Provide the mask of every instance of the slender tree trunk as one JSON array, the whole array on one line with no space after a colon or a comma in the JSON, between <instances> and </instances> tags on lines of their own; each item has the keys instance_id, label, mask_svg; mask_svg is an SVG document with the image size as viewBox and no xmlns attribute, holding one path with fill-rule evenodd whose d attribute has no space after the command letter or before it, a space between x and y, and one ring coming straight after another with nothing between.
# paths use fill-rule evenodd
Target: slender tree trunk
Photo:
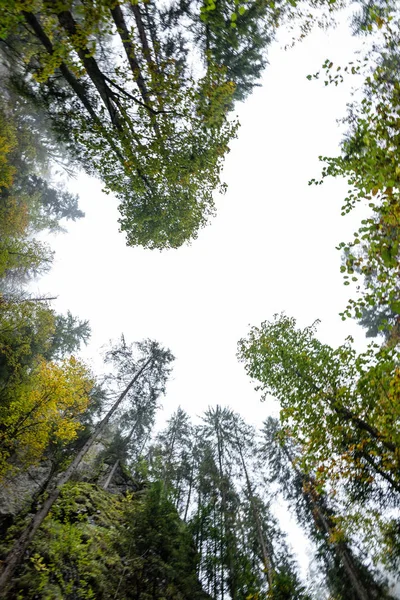
<instances>
[{"instance_id":1,"label":"slender tree trunk","mask_svg":"<svg viewBox=\"0 0 400 600\"><path fill-rule=\"evenodd\" d=\"M214 557L216 560L218 549L218 541L215 532L217 531L216 514L216 501L214 501L213 513L214 545ZM217 599L218 597L218 588L217 567L217 563L215 559L213 562L213 576L214 598Z\"/></svg>"},{"instance_id":2,"label":"slender tree trunk","mask_svg":"<svg viewBox=\"0 0 400 600\"><path fill-rule=\"evenodd\" d=\"M344 542L336 542L332 545L334 546L346 572L351 582L353 588L360 600L370 600L370 597L362 583L356 568L351 557L351 554L347 546ZM328 536L332 534L334 529L333 525L330 521L329 517L326 516L318 504L318 502L313 499L312 494L309 494L314 509L323 525L325 531Z\"/></svg>"},{"instance_id":3,"label":"slender tree trunk","mask_svg":"<svg viewBox=\"0 0 400 600\"><path fill-rule=\"evenodd\" d=\"M203 528L202 505L202 497L200 488L199 484L197 514L198 518L198 528L196 532L196 549L199 554L200 558L198 572L198 577L201 581L202 569L202 565L204 556L203 547Z\"/></svg>"},{"instance_id":4,"label":"slender tree trunk","mask_svg":"<svg viewBox=\"0 0 400 600\"><path fill-rule=\"evenodd\" d=\"M156 64L157 64L158 70L160 69L160 62L158 53L159 47L159 43L156 36L156 30L154 20L150 14L149 9L147 3L143 5L146 17L151 40Z\"/></svg>"},{"instance_id":5,"label":"slender tree trunk","mask_svg":"<svg viewBox=\"0 0 400 600\"><path fill-rule=\"evenodd\" d=\"M182 493L181 478L181 476L179 476L177 480L176 487L177 488L176 492L175 507L178 512L179 512L179 504Z\"/></svg>"},{"instance_id":6,"label":"slender tree trunk","mask_svg":"<svg viewBox=\"0 0 400 600\"><path fill-rule=\"evenodd\" d=\"M164 462L163 473L163 494L167 489L167 485L169 476L168 469L171 470L171 463L173 451L175 443L176 431L176 422L174 421L172 432L172 440L169 448L167 448L168 452L168 456Z\"/></svg>"},{"instance_id":7,"label":"slender tree trunk","mask_svg":"<svg viewBox=\"0 0 400 600\"><path fill-rule=\"evenodd\" d=\"M366 451L360 452L360 457L364 458L378 474L390 484L396 492L400 493L400 485L387 473L380 468Z\"/></svg>"},{"instance_id":8,"label":"slender tree trunk","mask_svg":"<svg viewBox=\"0 0 400 600\"><path fill-rule=\"evenodd\" d=\"M138 4L130 4L130 8L134 16L139 35L140 40L142 45L143 54L149 66L152 70L153 64L152 55L145 28L142 18L141 12Z\"/></svg>"},{"instance_id":9,"label":"slender tree trunk","mask_svg":"<svg viewBox=\"0 0 400 600\"><path fill-rule=\"evenodd\" d=\"M103 485L102 486L104 490L107 490L112 480L120 462L120 458L117 458L112 467ZM137 426L138 420L136 420L127 437L124 441L123 448L124 449L125 449L131 440L135 431Z\"/></svg>"},{"instance_id":10,"label":"slender tree trunk","mask_svg":"<svg viewBox=\"0 0 400 600\"><path fill-rule=\"evenodd\" d=\"M343 406L341 402L334 396L328 396L327 399L329 402L332 409L345 420L349 421L355 425L360 430L368 432L373 438L381 443L385 447L392 452L396 452L397 448L396 445L389 441L385 440L379 430L362 419L349 409ZM307 381L316 392L321 392L322 388L316 385L313 382ZM305 377L296 369L297 376L301 379L305 379Z\"/></svg>"},{"instance_id":11,"label":"slender tree trunk","mask_svg":"<svg viewBox=\"0 0 400 600\"><path fill-rule=\"evenodd\" d=\"M263 557L264 566L267 576L269 587L272 589L274 574L274 570L272 564L272 560L268 552L263 533L257 508L255 504L253 492L242 450L241 445L238 439L237 430L236 431L236 439L240 457L245 475L247 489L253 514L259 541Z\"/></svg>"},{"instance_id":12,"label":"slender tree trunk","mask_svg":"<svg viewBox=\"0 0 400 600\"><path fill-rule=\"evenodd\" d=\"M220 550L221 572L221 600L224 600L224 563L225 559L224 544L224 539L226 535L226 496L225 483L223 474L222 457L223 450L221 436L219 418L216 424L217 444L218 451L219 473L221 497L221 509L220 532Z\"/></svg>"},{"instance_id":13,"label":"slender tree trunk","mask_svg":"<svg viewBox=\"0 0 400 600\"><path fill-rule=\"evenodd\" d=\"M118 467L120 461L117 459L114 463L103 485L102 486L104 490L107 490L111 482Z\"/></svg>"},{"instance_id":14,"label":"slender tree trunk","mask_svg":"<svg viewBox=\"0 0 400 600\"><path fill-rule=\"evenodd\" d=\"M340 415L346 420L350 421L358 428L369 433L373 438L381 443L385 447L392 452L396 452L397 448L396 445L389 441L383 439L383 437L377 429L359 417L354 413L348 409L342 406L338 406L336 402L332 402L332 408Z\"/></svg>"},{"instance_id":15,"label":"slender tree trunk","mask_svg":"<svg viewBox=\"0 0 400 600\"><path fill-rule=\"evenodd\" d=\"M11 302L14 304L19 304L33 302L46 302L55 300L59 297L49 297L43 296L45 297L29 298L22 298L18 299L6 300L7 302Z\"/></svg>"},{"instance_id":16,"label":"slender tree trunk","mask_svg":"<svg viewBox=\"0 0 400 600\"><path fill-rule=\"evenodd\" d=\"M157 87L161 84L155 80L153 75L154 71L159 75L160 71L157 61L156 51L154 49L155 60L153 60L152 53L143 20L139 4L131 4L130 8L134 16L143 50L143 54L147 63L152 80L152 85L153 91L156 95L160 109L162 110L164 105L162 94L158 93ZM147 5L144 9L147 10ZM153 41L153 47L154 45L154 39Z\"/></svg>"},{"instance_id":17,"label":"slender tree trunk","mask_svg":"<svg viewBox=\"0 0 400 600\"><path fill-rule=\"evenodd\" d=\"M59 478L56 487L49 495L32 519L21 535L15 542L12 549L5 558L3 570L0 576L0 597L6 597L7 590L10 580L23 558L26 550L33 538L59 496L61 489L69 480L97 438L104 430L110 419L135 383L152 360L149 358L137 372L131 381L120 395L110 410L95 428L94 432L77 454L71 464Z\"/></svg>"},{"instance_id":18,"label":"slender tree trunk","mask_svg":"<svg viewBox=\"0 0 400 600\"><path fill-rule=\"evenodd\" d=\"M190 504L192 487L193 483L194 467L195 460L193 457L192 461L191 474L190 473L189 487L187 499L184 516L184 521L186 524L187 520L187 517Z\"/></svg>"},{"instance_id":19,"label":"slender tree trunk","mask_svg":"<svg viewBox=\"0 0 400 600\"><path fill-rule=\"evenodd\" d=\"M83 86L69 70L65 64L61 63L59 69L65 79L71 87L90 115L96 123L100 124L100 121L88 98L87 97L86 92ZM21 11L27 23L32 29L35 35L45 48L49 54L54 55L54 49L52 43L34 14L26 11Z\"/></svg>"}]
</instances>

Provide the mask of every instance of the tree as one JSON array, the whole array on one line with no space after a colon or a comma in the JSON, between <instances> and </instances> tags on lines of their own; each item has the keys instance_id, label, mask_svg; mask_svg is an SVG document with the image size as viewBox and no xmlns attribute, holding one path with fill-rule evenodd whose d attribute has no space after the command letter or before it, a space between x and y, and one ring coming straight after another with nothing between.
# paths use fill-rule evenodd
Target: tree
<instances>
[{"instance_id":1,"label":"tree","mask_svg":"<svg viewBox=\"0 0 400 600\"><path fill-rule=\"evenodd\" d=\"M164 391L163 386L153 387L149 384L143 376L136 386L131 400L129 409L119 418L118 426L118 430L107 452L108 462L111 462L111 467L102 486L105 491L109 487L118 468L128 462L129 458L133 454L135 463L144 452L145 445L149 439L154 423L159 397Z\"/></svg>"},{"instance_id":2,"label":"tree","mask_svg":"<svg viewBox=\"0 0 400 600\"><path fill-rule=\"evenodd\" d=\"M120 393L112 406L101 420L97 424L92 434L75 456L68 467L57 480L56 486L49 494L20 536L15 542L13 547L6 558L0 578L0 594L5 595L11 577L23 558L25 551L49 512L54 503L58 498L63 485L68 482L78 466L99 435L103 432L111 419L124 400L132 392L137 381L145 373L147 380L158 379L161 387L165 386L166 379L170 369L168 365L174 359L169 350L162 349L155 341L147 340L137 344L138 349L144 353L137 362L129 356L125 342L121 349L116 348L112 352L113 359L122 367L132 369L124 373L120 372L120 379L124 376L130 379L124 390ZM131 370L137 368L135 372Z\"/></svg>"},{"instance_id":3,"label":"tree","mask_svg":"<svg viewBox=\"0 0 400 600\"><path fill-rule=\"evenodd\" d=\"M29 300L17 303L2 299L0 314L0 389L3 393L11 382L24 376L25 372L32 367L49 348L55 328L55 314L48 306L46 302L36 302Z\"/></svg>"},{"instance_id":4,"label":"tree","mask_svg":"<svg viewBox=\"0 0 400 600\"><path fill-rule=\"evenodd\" d=\"M115 193L120 201L121 229L126 232L128 244L159 248L177 247L197 234L214 210L212 191L220 186L222 159L236 130L236 124L226 118L226 110L235 86L226 80L223 67L210 63L205 75L196 79L191 75L189 63L175 60L169 53L168 44L140 4L132 11L128 2L109 7L106 1L96 4L96 11L91 3L63 10L50 2L41 2L35 11L30 12L18 5L4 7L3 37L7 40L7 50L25 87L26 95L45 108L59 139L67 146L70 152L89 173L99 175L104 182L106 191ZM25 63L17 58L17 52L27 59Z\"/></svg>"},{"instance_id":5,"label":"tree","mask_svg":"<svg viewBox=\"0 0 400 600\"><path fill-rule=\"evenodd\" d=\"M337 157L319 157L324 163L321 181L311 181L318 184L329 176L346 178L350 186L342 207L342 215L348 214L360 203L370 206L371 212L368 218L363 219L352 241L339 243L339 248L344 254L341 268L346 286L355 285L357 296L349 299L347 306L341 314L343 319L350 317L362 319L366 312L376 307L377 313L400 315L400 307L399 196L400 172L398 168L399 136L398 108L400 91L399 67L400 55L398 50L399 36L399 16L397 2L375 0L370 2L361 2L362 9L355 21L356 30L375 34L377 41L363 57L343 67L328 60L323 65L325 83L339 84L347 74L358 74L364 77L362 101L350 103L345 122L349 128L342 143L342 154ZM389 320L387 325L397 327L398 319Z\"/></svg>"},{"instance_id":6,"label":"tree","mask_svg":"<svg viewBox=\"0 0 400 600\"><path fill-rule=\"evenodd\" d=\"M301 464L306 474L315 469L319 484L323 486L328 479L332 482L341 480L353 481L359 478L372 489L377 481L386 481L396 495L399 491L398 469L399 443L396 423L399 404L399 380L398 355L395 349L371 344L366 352L357 355L350 341L334 349L315 338L315 324L302 330L296 328L296 321L284 315L276 316L272 322L264 321L259 328L253 326L247 338L240 341L238 356L244 362L247 373L259 383L256 389L263 390L264 397L270 392L281 402L281 421L291 428L296 440L303 448ZM370 469L374 470L374 477L370 477Z\"/></svg>"},{"instance_id":7,"label":"tree","mask_svg":"<svg viewBox=\"0 0 400 600\"><path fill-rule=\"evenodd\" d=\"M283 533L271 512L268 490L262 490L255 474L254 453L255 430L245 424L240 417L228 409L217 406L206 411L199 434L205 445L203 459L199 466L199 509L194 521L197 540L202 540L198 547L205 560L204 568L207 584L215 597L227 595L233 599L240 600L249 596L282 600L307 600L308 596L298 579L295 565Z\"/></svg>"},{"instance_id":8,"label":"tree","mask_svg":"<svg viewBox=\"0 0 400 600\"><path fill-rule=\"evenodd\" d=\"M86 410L89 400L89 392L93 384L89 372L85 366L72 357L58 364L41 361L25 381L12 385L8 385L4 392L0 409L0 477L16 469L38 463L51 442L69 442L75 438L80 427L79 415Z\"/></svg>"},{"instance_id":9,"label":"tree","mask_svg":"<svg viewBox=\"0 0 400 600\"><path fill-rule=\"evenodd\" d=\"M82 321L78 317L74 317L69 310L66 315L56 315L55 320L55 329L51 340L51 344L44 356L49 359L56 359L79 350L82 343L87 344L91 334L90 324L87 320Z\"/></svg>"},{"instance_id":10,"label":"tree","mask_svg":"<svg viewBox=\"0 0 400 600\"><path fill-rule=\"evenodd\" d=\"M132 499L126 510L126 524L121 534L130 566L124 574L124 584L133 591L132 597L139 599L163 597L167 599L200 600L210 598L201 588L196 575L196 570L198 558L188 529L182 522L173 504L164 493L162 482L149 483L145 493Z\"/></svg>"},{"instance_id":11,"label":"tree","mask_svg":"<svg viewBox=\"0 0 400 600\"><path fill-rule=\"evenodd\" d=\"M164 491L174 503L182 518L186 521L188 514L192 491L195 462L197 458L196 451L196 432L191 423L187 413L179 407L167 422L166 428L159 433L151 450L150 456L152 467L151 471L152 476L162 481Z\"/></svg>"},{"instance_id":12,"label":"tree","mask_svg":"<svg viewBox=\"0 0 400 600\"><path fill-rule=\"evenodd\" d=\"M59 221L63 219L77 220L85 215L78 207L78 197L65 189L60 182L55 183L51 167L60 166L69 173L67 162L59 155L63 152L55 149L53 141L45 130L45 126L31 108L31 114L26 114L26 105L19 95L11 91L0 98L0 122L7 122L7 127L3 130L12 132L12 142L5 143L3 159L4 167L13 172L6 185L0 185L0 213L2 217L1 233L8 238L23 238L44 229L55 231L61 230Z\"/></svg>"},{"instance_id":13,"label":"tree","mask_svg":"<svg viewBox=\"0 0 400 600\"><path fill-rule=\"evenodd\" d=\"M10 240L4 239L0 241L0 275L3 279L2 286L6 291L8 286L17 284L21 286L27 283L30 279L35 278L45 273L50 269L53 258L53 253L45 243L34 240Z\"/></svg>"}]
</instances>

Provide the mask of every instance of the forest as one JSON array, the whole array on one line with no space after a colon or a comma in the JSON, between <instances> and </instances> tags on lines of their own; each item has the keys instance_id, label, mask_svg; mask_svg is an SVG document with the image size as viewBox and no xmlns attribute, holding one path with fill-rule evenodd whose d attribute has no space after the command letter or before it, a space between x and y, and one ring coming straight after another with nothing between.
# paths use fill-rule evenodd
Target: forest
<instances>
[{"instance_id":1,"label":"forest","mask_svg":"<svg viewBox=\"0 0 400 600\"><path fill-rule=\"evenodd\" d=\"M56 600L400 600L400 6L396 0L21 0L0 0L0 598ZM230 397L210 396L205 412L179 407L165 419L162 406L180 359L161 338L130 339L120 331L105 345L98 370L84 352L94 334L89 320L72 311L58 312L52 291L37 291L52 269L63 274L51 241L84 220L83 199L70 188L73 178L90 177L117 208L119 235L129 248L164 255L197 245L204 232L218 225L219 198L228 191L223 164L242 134L236 112L268 79L269 53L283 30L288 48L299 48L315 30L330 32L345 15L351 35L362 43L358 52L342 65L327 59L306 79L329 90L348 82L354 89L340 126L344 132L335 156L320 156L320 174L303 175L310 189L322 194L331 179L344 182L347 192L341 200L341 218L352 217L357 224L353 236L337 245L337 270L349 296L339 315L348 336L341 344L331 345L320 335L318 313L308 325L282 310L244 329L235 349L236 361L265 408L265 417L256 424L247 416L249 402L244 398L242 414L230 407ZM132 263L132 313L138 295L153 306L145 281L135 281L136 264ZM352 337L355 324L367 337L363 347ZM114 305L104 319L112 319L119 309L117 289ZM199 378L211 375L199 364ZM167 292L160 283L159 305ZM85 294L78 285L73 295Z\"/></svg>"}]
</instances>

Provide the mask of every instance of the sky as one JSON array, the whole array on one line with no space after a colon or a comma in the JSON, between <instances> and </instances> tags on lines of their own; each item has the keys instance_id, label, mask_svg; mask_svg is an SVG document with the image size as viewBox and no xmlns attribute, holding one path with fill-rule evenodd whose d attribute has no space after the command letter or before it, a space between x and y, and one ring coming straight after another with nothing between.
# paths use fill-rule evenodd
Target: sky
<instances>
[{"instance_id":1,"label":"sky","mask_svg":"<svg viewBox=\"0 0 400 600\"><path fill-rule=\"evenodd\" d=\"M325 87L322 81L308 81L306 76L319 70L327 57L339 66L347 63L362 42L351 35L345 19L342 24L329 32L315 31L302 43L287 51L282 48L286 41L284 32L270 48L269 59L260 87L236 110L241 126L226 161L223 176L229 191L223 196L216 195L217 215L193 243L179 249L160 252L127 247L123 234L118 232L117 200L102 193L100 182L82 175L69 182L69 188L80 195L80 206L87 217L68 225L68 233L50 237L50 243L55 252L54 269L37 283L40 291L59 296L53 305L57 312L70 311L81 318L90 320L93 338L81 354L97 374L102 371L102 347L123 333L128 342L152 338L170 348L176 358L173 376L168 386L159 421L159 426L180 406L195 418L210 405L228 405L252 424L260 426L267 415L278 415L278 404L272 400L263 403L236 357L237 341L247 334L250 325L256 325L282 311L296 318L301 327L320 319L319 336L326 343L337 346L351 333L360 349L366 345L364 333L354 322L342 321L338 313L344 309L350 294L339 271L341 258L335 247L342 241L350 240L361 217L356 214L342 218L339 211L347 189L345 181L328 181L321 186L309 186L308 181L322 173L318 155L336 156L344 129L337 121L344 116L354 78L337 87ZM286 523L304 571L307 563L304 541L290 517L286 516Z\"/></svg>"},{"instance_id":2,"label":"sky","mask_svg":"<svg viewBox=\"0 0 400 600\"><path fill-rule=\"evenodd\" d=\"M176 250L160 251L126 247L123 234L118 232L117 200L102 193L100 182L82 175L69 182L69 188L80 195L80 206L87 217L68 225L68 233L51 237L50 243L56 254L53 270L37 284L41 290L59 298L52 304L58 312L70 311L83 319L89 319L92 329L91 342L82 354L96 372L102 371L101 348L111 339L115 340L123 333L128 342L152 337L170 348L176 358L173 377L169 384L161 420L167 418L180 405L194 417L216 403L231 406L256 426L269 414L277 414L277 405L273 401L262 403L236 357L236 343L255 325L281 311L297 318L302 327L320 318L319 335L324 342L337 346L351 333L361 347L365 343L363 331L353 323L341 321L338 313L345 307L350 291L343 286L340 271L340 254L335 248L340 241L350 240L359 216L340 217L340 207L347 189L344 181L330 181L321 186L308 186L308 180L321 174L319 155L336 155L343 130L336 120L344 116L354 78L339 87L325 87L321 81L307 81L307 74L317 72L328 56L335 64L345 64L361 41L350 36L348 24L344 23L328 33L317 30L302 43L287 51L283 50L285 33L269 49L269 63L259 88L236 110L241 126L226 161L223 176L229 187L225 196L216 195L217 215L193 243Z\"/></svg>"}]
</instances>

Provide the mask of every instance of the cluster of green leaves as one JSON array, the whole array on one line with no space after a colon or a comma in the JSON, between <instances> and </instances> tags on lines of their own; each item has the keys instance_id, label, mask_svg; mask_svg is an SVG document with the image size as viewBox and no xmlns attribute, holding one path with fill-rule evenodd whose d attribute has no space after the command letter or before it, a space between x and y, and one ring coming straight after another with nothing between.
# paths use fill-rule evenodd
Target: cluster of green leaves
<instances>
[{"instance_id":1,"label":"cluster of green leaves","mask_svg":"<svg viewBox=\"0 0 400 600\"><path fill-rule=\"evenodd\" d=\"M120 201L120 225L129 245L141 245L147 248L176 248L195 238L214 212L213 190L226 190L220 178L223 161L239 125L228 114L236 100L243 100L257 84L266 63L266 49L281 23L304 17L309 27L318 20L309 10L329 14L341 4L338 0L315 0L291 1L253 0L245 3L235 0L202 2L198 0L166 4L153 2L101 1L63 4L56 2L10 2L1 0L2 16L0 36L8 87L16 90L46 114L47 124L80 166L103 181L106 193L114 192ZM193 58L200 58L203 66L195 73L191 66Z\"/></svg>"},{"instance_id":2,"label":"cluster of green leaves","mask_svg":"<svg viewBox=\"0 0 400 600\"><path fill-rule=\"evenodd\" d=\"M400 258L399 235L400 216L399 121L398 109L400 94L400 80L398 76L399 55L398 51L399 35L399 16L397 7L389 3L371 3L358 25L378 38L378 42L364 57L342 69L328 60L324 64L325 84L342 82L344 74L356 74L364 77L363 99L350 105L348 116L344 121L350 127L342 144L342 154L336 158L320 157L325 164L322 174L322 180L328 176L343 177L349 182L350 187L342 207L342 215L348 214L360 203L367 205L371 210L370 216L363 220L352 241L340 243L339 248L343 253L342 271L345 285L356 284L357 297L351 298L342 314L343 319L353 317L360 319L373 329L375 322L381 330L393 331L394 337L398 339L397 325L400 313Z\"/></svg>"}]
</instances>

